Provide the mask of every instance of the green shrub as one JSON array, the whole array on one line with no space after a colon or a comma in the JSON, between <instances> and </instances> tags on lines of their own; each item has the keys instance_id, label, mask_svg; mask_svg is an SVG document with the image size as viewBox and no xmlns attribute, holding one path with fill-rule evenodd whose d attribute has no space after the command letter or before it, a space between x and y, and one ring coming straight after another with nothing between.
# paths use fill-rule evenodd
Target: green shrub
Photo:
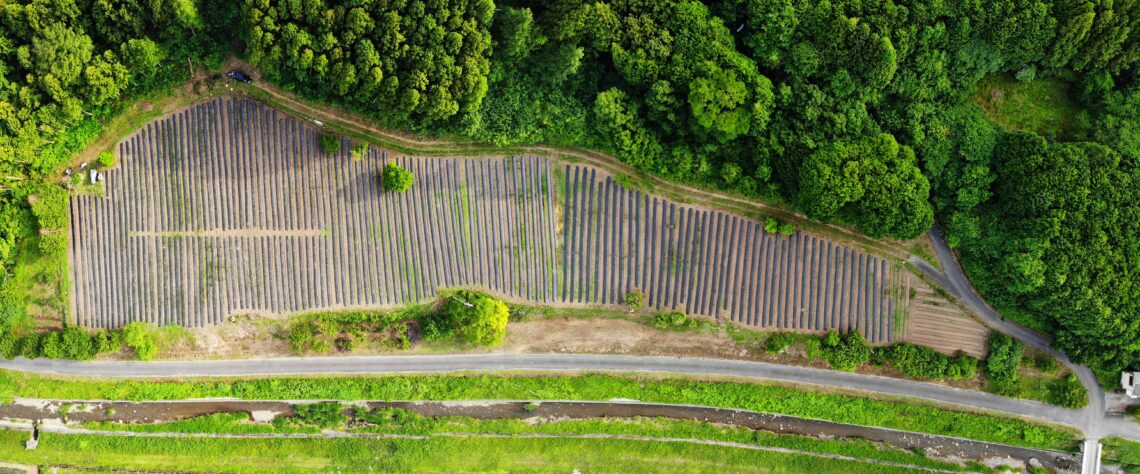
<instances>
[{"instance_id":1,"label":"green shrub","mask_svg":"<svg viewBox=\"0 0 1140 474\"><path fill-rule=\"evenodd\" d=\"M979 361L978 359L964 354L959 354L952 358L947 368L947 378L954 380L962 380L974 378L977 372Z\"/></svg>"},{"instance_id":2,"label":"green shrub","mask_svg":"<svg viewBox=\"0 0 1140 474\"><path fill-rule=\"evenodd\" d=\"M39 336L33 332L24 336L21 340L19 355L28 359L34 359L40 357L40 345Z\"/></svg>"},{"instance_id":3,"label":"green shrub","mask_svg":"<svg viewBox=\"0 0 1140 474\"><path fill-rule=\"evenodd\" d=\"M1051 374L1056 372L1058 368L1057 362L1054 358L1047 354L1041 354L1033 359L1034 366L1043 373L1047 374Z\"/></svg>"},{"instance_id":4,"label":"green shrub","mask_svg":"<svg viewBox=\"0 0 1140 474\"><path fill-rule=\"evenodd\" d=\"M454 329L446 315L441 312L420 316L419 321L422 335L425 341L439 341L449 339L455 336Z\"/></svg>"},{"instance_id":5,"label":"green shrub","mask_svg":"<svg viewBox=\"0 0 1140 474\"><path fill-rule=\"evenodd\" d=\"M63 355L65 358L77 360L89 360L94 358L97 349L90 335L84 330L77 326L69 326L63 330L61 339Z\"/></svg>"},{"instance_id":6,"label":"green shrub","mask_svg":"<svg viewBox=\"0 0 1140 474\"><path fill-rule=\"evenodd\" d=\"M993 332L989 340L989 352L986 362L986 371L990 386L990 390L1001 395L1012 396L1018 392L1018 372L1022 363L1023 347L1020 342L1005 334Z\"/></svg>"},{"instance_id":7,"label":"green shrub","mask_svg":"<svg viewBox=\"0 0 1140 474\"><path fill-rule=\"evenodd\" d=\"M870 354L870 347L864 338L857 331L851 330L840 335L832 330L823 337L822 349L824 358L834 369L846 371L853 371L868 361Z\"/></svg>"},{"instance_id":8,"label":"green shrub","mask_svg":"<svg viewBox=\"0 0 1140 474\"><path fill-rule=\"evenodd\" d=\"M40 338L40 348L39 352L41 356L53 359L60 359L64 358L64 353L61 334L60 332L52 332L45 335Z\"/></svg>"},{"instance_id":9,"label":"green shrub","mask_svg":"<svg viewBox=\"0 0 1140 474\"><path fill-rule=\"evenodd\" d=\"M303 354L310 346L313 341L316 329L314 324L310 321L300 321L293 324L289 332L288 338L290 342L291 351L296 354Z\"/></svg>"},{"instance_id":10,"label":"green shrub","mask_svg":"<svg viewBox=\"0 0 1140 474\"><path fill-rule=\"evenodd\" d=\"M765 220L765 232L769 234L776 234L779 230L779 221L772 217L767 217Z\"/></svg>"},{"instance_id":11,"label":"green shrub","mask_svg":"<svg viewBox=\"0 0 1140 474\"><path fill-rule=\"evenodd\" d=\"M638 289L636 289L625 295L625 304L631 312L637 311L643 307L645 302L645 293Z\"/></svg>"},{"instance_id":12,"label":"green shrub","mask_svg":"<svg viewBox=\"0 0 1140 474\"><path fill-rule=\"evenodd\" d=\"M350 152L353 160L359 161L363 159L365 155L369 152L370 148L369 144L365 142L355 144L351 149Z\"/></svg>"},{"instance_id":13,"label":"green shrub","mask_svg":"<svg viewBox=\"0 0 1140 474\"><path fill-rule=\"evenodd\" d=\"M101 354L106 353L114 353L120 351L123 346L122 333L118 331L99 330L92 339L96 349L97 353Z\"/></svg>"},{"instance_id":14,"label":"green shrub","mask_svg":"<svg viewBox=\"0 0 1140 474\"><path fill-rule=\"evenodd\" d=\"M1088 393L1086 388L1082 385L1074 373L1067 376L1061 378L1050 383L1049 388L1049 394L1048 398L1051 403L1068 408L1077 409L1082 408L1088 404Z\"/></svg>"},{"instance_id":15,"label":"green shrub","mask_svg":"<svg viewBox=\"0 0 1140 474\"><path fill-rule=\"evenodd\" d=\"M464 340L478 345L489 346L495 346L502 342L506 332L506 328L509 318L509 308L501 301L482 294L469 291L460 291L448 297L444 306L444 313L457 336Z\"/></svg>"},{"instance_id":16,"label":"green shrub","mask_svg":"<svg viewBox=\"0 0 1140 474\"><path fill-rule=\"evenodd\" d=\"M104 168L109 168L114 166L115 162L115 157L112 151L104 151L99 154L96 163L99 167Z\"/></svg>"},{"instance_id":17,"label":"green shrub","mask_svg":"<svg viewBox=\"0 0 1140 474\"><path fill-rule=\"evenodd\" d=\"M770 354L777 354L785 352L788 349L795 343L795 336L789 333L777 332L769 335L765 342L765 350Z\"/></svg>"},{"instance_id":18,"label":"green shrub","mask_svg":"<svg viewBox=\"0 0 1140 474\"><path fill-rule=\"evenodd\" d=\"M681 312L657 312L654 317L654 324L658 329L665 330L689 330L699 328L699 323L696 319L692 318Z\"/></svg>"},{"instance_id":19,"label":"green shrub","mask_svg":"<svg viewBox=\"0 0 1140 474\"><path fill-rule=\"evenodd\" d=\"M324 338L316 338L312 340L310 346L310 350L315 353L320 354L326 354L330 352L331 348L330 344L328 340Z\"/></svg>"},{"instance_id":20,"label":"green shrub","mask_svg":"<svg viewBox=\"0 0 1140 474\"><path fill-rule=\"evenodd\" d=\"M385 189L397 192L403 192L413 186L415 177L413 173L395 164L389 163L384 168L382 174L383 185Z\"/></svg>"},{"instance_id":21,"label":"green shrub","mask_svg":"<svg viewBox=\"0 0 1140 474\"><path fill-rule=\"evenodd\" d=\"M320 148L325 154L334 155L340 152L341 148L341 141L338 136L331 134L324 134L320 136Z\"/></svg>"},{"instance_id":22,"label":"green shrub","mask_svg":"<svg viewBox=\"0 0 1140 474\"><path fill-rule=\"evenodd\" d=\"M294 408L296 413L295 418L302 423L322 428L334 428L342 426L347 422L348 418L343 412L344 409L340 403L334 402L322 402L318 403L296 405Z\"/></svg>"},{"instance_id":23,"label":"green shrub","mask_svg":"<svg viewBox=\"0 0 1140 474\"><path fill-rule=\"evenodd\" d=\"M426 423L433 423L432 419L408 410L394 407L379 407L374 409L354 408L354 415L357 419L363 422L393 428L401 428L410 432L415 432Z\"/></svg>"},{"instance_id":24,"label":"green shrub","mask_svg":"<svg viewBox=\"0 0 1140 474\"><path fill-rule=\"evenodd\" d=\"M788 222L783 222L779 224L779 232L782 236L789 237L796 233L796 227L794 223Z\"/></svg>"},{"instance_id":25,"label":"green shrub","mask_svg":"<svg viewBox=\"0 0 1140 474\"><path fill-rule=\"evenodd\" d=\"M903 343L888 347L876 349L876 357L881 358L883 362L911 377L934 380L972 378L976 372L977 360L964 354L959 354L955 356L948 356L928 348L907 343Z\"/></svg>"},{"instance_id":26,"label":"green shrub","mask_svg":"<svg viewBox=\"0 0 1140 474\"><path fill-rule=\"evenodd\" d=\"M29 199L31 203L31 208L39 228L51 230L66 228L68 221L67 209L68 191L58 186L50 185L43 185L35 190L35 196Z\"/></svg>"},{"instance_id":27,"label":"green shrub","mask_svg":"<svg viewBox=\"0 0 1140 474\"><path fill-rule=\"evenodd\" d=\"M19 355L20 345L20 339L7 330L0 331L0 355L6 359L11 359Z\"/></svg>"},{"instance_id":28,"label":"green shrub","mask_svg":"<svg viewBox=\"0 0 1140 474\"><path fill-rule=\"evenodd\" d=\"M60 259L65 259L67 250L67 232L54 232L52 233L38 236L39 243L38 248L43 255Z\"/></svg>"},{"instance_id":29,"label":"green shrub","mask_svg":"<svg viewBox=\"0 0 1140 474\"><path fill-rule=\"evenodd\" d=\"M135 352L137 359L145 361L152 360L157 353L157 346L150 326L145 323L139 322L134 322L124 326L122 331L125 344L130 349Z\"/></svg>"}]
</instances>

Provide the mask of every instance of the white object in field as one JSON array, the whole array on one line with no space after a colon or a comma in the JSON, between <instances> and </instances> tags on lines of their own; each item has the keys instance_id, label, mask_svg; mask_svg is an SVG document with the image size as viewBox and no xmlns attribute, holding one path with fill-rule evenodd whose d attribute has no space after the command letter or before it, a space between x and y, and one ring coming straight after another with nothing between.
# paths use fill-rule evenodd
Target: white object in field
<instances>
[{"instance_id":1,"label":"white object in field","mask_svg":"<svg viewBox=\"0 0 1140 474\"><path fill-rule=\"evenodd\" d=\"M64 171L64 173L67 177L68 176L72 175L73 171L71 167L67 167Z\"/></svg>"},{"instance_id":2,"label":"white object in field","mask_svg":"<svg viewBox=\"0 0 1140 474\"><path fill-rule=\"evenodd\" d=\"M89 182L89 183L94 184L97 182L98 176L98 171L94 169L90 169L88 174Z\"/></svg>"},{"instance_id":3,"label":"white object in field","mask_svg":"<svg viewBox=\"0 0 1140 474\"><path fill-rule=\"evenodd\" d=\"M80 165L80 169L85 169L87 167L88 163L86 162L82 162Z\"/></svg>"},{"instance_id":4,"label":"white object in field","mask_svg":"<svg viewBox=\"0 0 1140 474\"><path fill-rule=\"evenodd\" d=\"M317 126L322 127L323 127L323 122L320 121L316 119L313 119L313 121Z\"/></svg>"},{"instance_id":5,"label":"white object in field","mask_svg":"<svg viewBox=\"0 0 1140 474\"><path fill-rule=\"evenodd\" d=\"M97 175L97 182L103 182L105 178L105 177L104 173L100 172L98 172Z\"/></svg>"}]
</instances>

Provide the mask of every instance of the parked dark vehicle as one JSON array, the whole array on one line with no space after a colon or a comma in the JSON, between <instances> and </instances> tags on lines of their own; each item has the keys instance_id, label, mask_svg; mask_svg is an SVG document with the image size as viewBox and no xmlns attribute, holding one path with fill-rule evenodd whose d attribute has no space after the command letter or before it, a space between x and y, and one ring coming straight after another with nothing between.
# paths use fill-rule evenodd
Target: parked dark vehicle
<instances>
[{"instance_id":1,"label":"parked dark vehicle","mask_svg":"<svg viewBox=\"0 0 1140 474\"><path fill-rule=\"evenodd\" d=\"M243 73L239 71L235 70L231 70L227 75L229 77L247 84L251 84L253 82L251 78Z\"/></svg>"}]
</instances>

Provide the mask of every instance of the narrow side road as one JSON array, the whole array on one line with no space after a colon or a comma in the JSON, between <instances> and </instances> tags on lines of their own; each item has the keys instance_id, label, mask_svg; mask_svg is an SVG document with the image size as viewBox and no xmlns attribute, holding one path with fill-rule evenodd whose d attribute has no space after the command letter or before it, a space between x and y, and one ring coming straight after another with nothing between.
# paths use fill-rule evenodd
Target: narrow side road
<instances>
[{"instance_id":1,"label":"narrow side road","mask_svg":"<svg viewBox=\"0 0 1140 474\"><path fill-rule=\"evenodd\" d=\"M1027 345L1048 353L1060 360L1074 373L1089 392L1089 405L1080 411L1081 420L1079 424L1089 437L1100 437L1099 425L1105 416L1105 394L1091 370L1087 366L1075 364L1064 354L1052 348L1048 339L1044 336L1003 317L988 305L984 301L969 281L955 255L945 242L936 226L928 233L938 259L945 271L940 272L927 263L915 257L910 259L919 269L950 292L994 329L1009 335Z\"/></svg>"},{"instance_id":2,"label":"narrow side road","mask_svg":"<svg viewBox=\"0 0 1140 474\"><path fill-rule=\"evenodd\" d=\"M1074 363L1064 354L1052 348L1048 338L1003 317L986 303L969 281L954 253L944 241L938 229L934 227L928 233L938 259L945 271L939 271L926 262L912 255L908 261L916 266L928 277L950 292L993 328L1011 336L1025 344L1048 353L1060 360L1076 375L1089 394L1089 404L1078 412L1078 425L1086 435L1083 451L1082 472L1089 473L1098 472L1100 468L1099 442L1102 438L1116 436L1140 440L1140 426L1124 416L1106 413L1106 395L1089 367Z\"/></svg>"}]
</instances>

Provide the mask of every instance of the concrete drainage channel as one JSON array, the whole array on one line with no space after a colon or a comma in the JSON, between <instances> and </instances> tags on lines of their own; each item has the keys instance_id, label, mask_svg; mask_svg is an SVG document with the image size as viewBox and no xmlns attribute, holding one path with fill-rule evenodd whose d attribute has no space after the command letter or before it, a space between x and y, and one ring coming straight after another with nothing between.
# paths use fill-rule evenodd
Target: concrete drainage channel
<instances>
[{"instance_id":1,"label":"concrete drainage channel","mask_svg":"<svg viewBox=\"0 0 1140 474\"><path fill-rule=\"evenodd\" d=\"M446 401L399 401L395 402L352 402L371 408L391 407L404 409L425 416L459 416L480 419L573 419L645 417L690 420L737 426L779 434L807 436L826 439L860 438L906 450L921 451L931 458L953 462L977 461L988 465L1031 466L1042 467L1059 472L1081 472L1081 454L1027 448L949 437L739 410L696 406L643 403L630 401L592 402L570 401ZM64 419L71 424L93 421L132 423L151 423L173 421L217 413L250 413L259 421L268 421L274 417L292 415L296 404L312 402L216 400L133 402L38 400L17 399L15 403L0 407L0 419L28 420L59 425Z\"/></svg>"}]
</instances>

